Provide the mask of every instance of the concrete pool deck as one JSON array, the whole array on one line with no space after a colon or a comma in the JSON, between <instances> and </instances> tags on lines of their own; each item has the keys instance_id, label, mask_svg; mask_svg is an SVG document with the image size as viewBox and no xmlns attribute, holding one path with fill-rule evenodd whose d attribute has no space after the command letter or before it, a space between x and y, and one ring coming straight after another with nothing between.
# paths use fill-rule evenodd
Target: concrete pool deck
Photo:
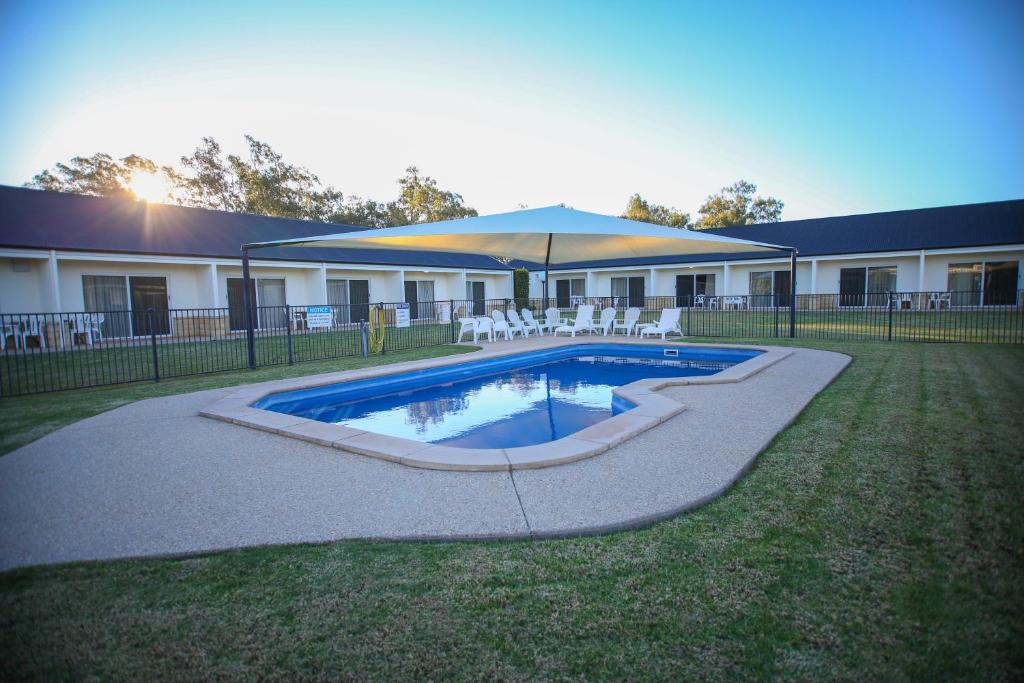
<instances>
[{"instance_id":1,"label":"concrete pool deck","mask_svg":"<svg viewBox=\"0 0 1024 683\"><path fill-rule=\"evenodd\" d=\"M199 416L201 410L244 389L237 387L143 400L73 424L0 458L0 569L58 562L197 553L255 545L322 542L356 538L405 540L423 539L538 538L605 532L647 525L699 505L721 494L752 465L758 455L851 360L842 354L793 347L788 356L737 382L666 387L656 393L687 407L654 427L587 459L544 469L469 472L422 469ZM450 363L474 359L492 353L525 351L529 345L552 343L544 339L486 344L484 351L436 360ZM316 376L326 382L359 376L370 369ZM295 379L259 384L259 390L281 390ZM389 366L394 372L420 366L427 360Z\"/></svg>"}]
</instances>

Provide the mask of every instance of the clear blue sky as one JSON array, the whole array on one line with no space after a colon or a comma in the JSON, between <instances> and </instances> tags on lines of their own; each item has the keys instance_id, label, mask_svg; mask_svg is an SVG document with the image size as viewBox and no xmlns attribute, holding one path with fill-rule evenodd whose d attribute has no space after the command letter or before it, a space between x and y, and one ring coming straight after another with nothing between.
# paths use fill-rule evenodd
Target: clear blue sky
<instances>
[{"instance_id":1,"label":"clear blue sky","mask_svg":"<svg viewBox=\"0 0 1024 683\"><path fill-rule=\"evenodd\" d=\"M0 5L0 184L20 184L56 161L103 151L120 156L136 153L170 164L210 134L231 151L241 150L243 133L252 133L345 192L389 200L405 166L415 164L485 213L564 202L581 209L618 213L632 192L693 212L705 195L741 177L786 201L786 219L1024 197L1024 2L634 3L435 3L295 2L282 3L4 2Z\"/></svg>"}]
</instances>

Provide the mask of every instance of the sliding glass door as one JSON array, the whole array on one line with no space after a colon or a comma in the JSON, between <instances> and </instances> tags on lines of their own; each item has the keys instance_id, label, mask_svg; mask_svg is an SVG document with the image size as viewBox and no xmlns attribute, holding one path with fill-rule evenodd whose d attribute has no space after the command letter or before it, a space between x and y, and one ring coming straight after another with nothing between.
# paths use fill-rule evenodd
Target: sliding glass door
<instances>
[{"instance_id":1,"label":"sliding glass door","mask_svg":"<svg viewBox=\"0 0 1024 683\"><path fill-rule=\"evenodd\" d=\"M334 308L335 323L344 324L366 320L368 316L369 293L368 280L327 279L328 304Z\"/></svg>"},{"instance_id":2,"label":"sliding glass door","mask_svg":"<svg viewBox=\"0 0 1024 683\"><path fill-rule=\"evenodd\" d=\"M644 308L645 304L645 281L643 276L634 276L630 277L613 277L611 280L611 290L614 306L622 306Z\"/></svg>"},{"instance_id":3,"label":"sliding glass door","mask_svg":"<svg viewBox=\"0 0 1024 683\"><path fill-rule=\"evenodd\" d=\"M888 306L888 293L896 291L897 281L897 270L895 266L882 266L880 267L864 267L842 268L840 272L840 292L839 305L845 307Z\"/></svg>"},{"instance_id":4,"label":"sliding glass door","mask_svg":"<svg viewBox=\"0 0 1024 683\"><path fill-rule=\"evenodd\" d=\"M83 275L83 299L86 312L102 316L100 331L105 338L170 334L169 303L166 277L159 276Z\"/></svg>"},{"instance_id":5,"label":"sliding glass door","mask_svg":"<svg viewBox=\"0 0 1024 683\"><path fill-rule=\"evenodd\" d=\"M124 276L83 275L83 284L84 306L86 312L104 316L99 328L104 338L130 336L132 327L128 293Z\"/></svg>"},{"instance_id":6,"label":"sliding glass door","mask_svg":"<svg viewBox=\"0 0 1024 683\"><path fill-rule=\"evenodd\" d=\"M692 305L694 297L700 295L709 296L715 296L716 291L715 282L715 274L687 274L676 276L676 292L677 306L688 306Z\"/></svg>"},{"instance_id":7,"label":"sliding glass door","mask_svg":"<svg viewBox=\"0 0 1024 683\"><path fill-rule=\"evenodd\" d=\"M254 328L258 329L275 328L282 328L286 325L287 315L285 307L285 278L257 278L250 281L250 304L252 312ZM227 278L227 285L229 316L229 326L232 331L240 331L245 329L244 291L242 278Z\"/></svg>"},{"instance_id":8,"label":"sliding glass door","mask_svg":"<svg viewBox=\"0 0 1024 683\"><path fill-rule=\"evenodd\" d=\"M410 316L415 319L432 319L434 315L434 281L430 280L405 281L405 301L410 304Z\"/></svg>"},{"instance_id":9,"label":"sliding glass door","mask_svg":"<svg viewBox=\"0 0 1024 683\"><path fill-rule=\"evenodd\" d=\"M485 283L482 281L466 281L466 297L471 303L471 315L486 315L485 294Z\"/></svg>"},{"instance_id":10,"label":"sliding glass door","mask_svg":"<svg viewBox=\"0 0 1024 683\"><path fill-rule=\"evenodd\" d=\"M153 334L166 335L170 333L167 288L166 278L156 277L130 276L128 280L132 312L132 334L136 336L145 336Z\"/></svg>"}]
</instances>

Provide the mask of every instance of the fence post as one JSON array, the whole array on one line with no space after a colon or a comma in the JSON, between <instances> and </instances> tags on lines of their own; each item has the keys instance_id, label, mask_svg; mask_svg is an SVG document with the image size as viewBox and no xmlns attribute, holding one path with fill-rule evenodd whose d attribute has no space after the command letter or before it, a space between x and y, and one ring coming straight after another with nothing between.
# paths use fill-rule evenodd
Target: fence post
<instances>
[{"instance_id":1,"label":"fence post","mask_svg":"<svg viewBox=\"0 0 1024 683\"><path fill-rule=\"evenodd\" d=\"M777 295L773 293L772 297L774 302L774 335L777 339L779 336L779 299Z\"/></svg>"},{"instance_id":2,"label":"fence post","mask_svg":"<svg viewBox=\"0 0 1024 683\"><path fill-rule=\"evenodd\" d=\"M504 302L504 308L502 312L506 313L509 307L509 299L505 297Z\"/></svg>"},{"instance_id":3,"label":"fence post","mask_svg":"<svg viewBox=\"0 0 1024 683\"><path fill-rule=\"evenodd\" d=\"M893 324L893 292L889 291L888 294L888 337L887 341L892 342Z\"/></svg>"},{"instance_id":4,"label":"fence post","mask_svg":"<svg viewBox=\"0 0 1024 683\"><path fill-rule=\"evenodd\" d=\"M362 353L363 358L368 358L368 333L367 322L364 320L360 321L360 326Z\"/></svg>"},{"instance_id":5,"label":"fence post","mask_svg":"<svg viewBox=\"0 0 1024 683\"><path fill-rule=\"evenodd\" d=\"M379 307L380 313L378 320L381 329L380 332L382 334L381 355L386 354L387 336L385 332L386 326L386 311L384 302L379 302ZM410 305L410 318L412 313Z\"/></svg>"},{"instance_id":6,"label":"fence post","mask_svg":"<svg viewBox=\"0 0 1024 683\"><path fill-rule=\"evenodd\" d=\"M286 322L287 350L288 366L293 365L293 353L292 330L292 318L289 304L285 304Z\"/></svg>"},{"instance_id":7,"label":"fence post","mask_svg":"<svg viewBox=\"0 0 1024 683\"><path fill-rule=\"evenodd\" d=\"M152 355L154 374L154 381L159 383L160 379L158 360L158 356L157 339L155 323L155 308L148 308L146 311L150 332Z\"/></svg>"},{"instance_id":8,"label":"fence post","mask_svg":"<svg viewBox=\"0 0 1024 683\"><path fill-rule=\"evenodd\" d=\"M456 335L455 326L456 321L455 317L454 300L450 299L449 302L449 311L450 343L455 343L455 333Z\"/></svg>"}]
</instances>

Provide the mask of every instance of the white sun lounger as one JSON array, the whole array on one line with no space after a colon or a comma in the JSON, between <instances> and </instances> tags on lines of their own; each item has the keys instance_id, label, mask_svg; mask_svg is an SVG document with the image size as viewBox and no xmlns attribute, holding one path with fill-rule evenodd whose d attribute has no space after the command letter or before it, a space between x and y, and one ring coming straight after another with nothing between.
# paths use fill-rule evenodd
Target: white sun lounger
<instances>
[{"instance_id":1,"label":"white sun lounger","mask_svg":"<svg viewBox=\"0 0 1024 683\"><path fill-rule=\"evenodd\" d=\"M663 341L669 332L675 332L682 336L682 332L679 323L681 312L681 308L675 308L671 309L663 309L658 323L651 323L645 324L640 330L638 335L642 337L647 336L660 335Z\"/></svg>"},{"instance_id":2,"label":"white sun lounger","mask_svg":"<svg viewBox=\"0 0 1024 683\"><path fill-rule=\"evenodd\" d=\"M615 322L612 328L612 336L619 330L624 330L627 336L632 335L635 329L641 313L641 309L637 307L631 307L626 310L623 323Z\"/></svg>"},{"instance_id":3,"label":"white sun lounger","mask_svg":"<svg viewBox=\"0 0 1024 683\"><path fill-rule=\"evenodd\" d=\"M524 338L529 337L529 329L525 326L514 308L510 308L507 313L509 324L513 333L513 334L518 333Z\"/></svg>"},{"instance_id":4,"label":"white sun lounger","mask_svg":"<svg viewBox=\"0 0 1024 683\"><path fill-rule=\"evenodd\" d=\"M496 336L504 332L507 340L511 341L514 335L514 331L507 321L503 312L499 310L492 310L491 317L493 321L493 330Z\"/></svg>"},{"instance_id":5,"label":"white sun lounger","mask_svg":"<svg viewBox=\"0 0 1024 683\"><path fill-rule=\"evenodd\" d=\"M527 308L523 308L521 313L524 324L528 330L532 329L536 332L538 336L542 336L543 334L542 326L534 317L531 310Z\"/></svg>"},{"instance_id":6,"label":"white sun lounger","mask_svg":"<svg viewBox=\"0 0 1024 683\"><path fill-rule=\"evenodd\" d=\"M562 325L554 329L554 336L561 332L568 333L574 338L577 332L581 332L585 331L594 333L593 315L595 306L584 304L578 307L575 320L572 325Z\"/></svg>"},{"instance_id":7,"label":"white sun lounger","mask_svg":"<svg viewBox=\"0 0 1024 683\"><path fill-rule=\"evenodd\" d=\"M607 336L615 322L616 310L614 307L608 307L602 310L598 326L602 331L605 336Z\"/></svg>"}]
</instances>

